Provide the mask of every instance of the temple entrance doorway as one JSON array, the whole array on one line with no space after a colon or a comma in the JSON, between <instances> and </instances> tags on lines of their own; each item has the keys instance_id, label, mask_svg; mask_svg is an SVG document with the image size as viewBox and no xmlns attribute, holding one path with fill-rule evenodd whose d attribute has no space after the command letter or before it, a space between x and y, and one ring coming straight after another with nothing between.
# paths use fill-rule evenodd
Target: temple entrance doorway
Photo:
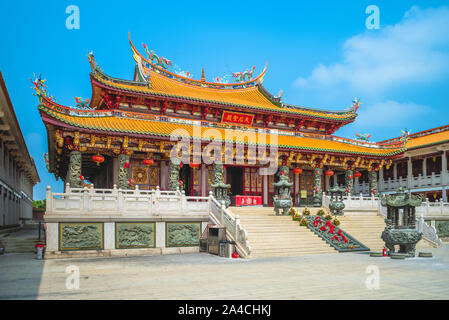
<instances>
[{"instance_id":1,"label":"temple entrance doorway","mask_svg":"<svg viewBox=\"0 0 449 320\"><path fill-rule=\"evenodd\" d=\"M230 184L231 186L230 196L242 195L243 193L243 168L241 167L226 167L227 180L227 184Z\"/></svg>"},{"instance_id":2,"label":"temple entrance doorway","mask_svg":"<svg viewBox=\"0 0 449 320\"><path fill-rule=\"evenodd\" d=\"M180 170L179 175L180 180L182 180L183 184L183 191L184 189L186 195L189 196L193 195L192 194L191 181L191 169L189 165L188 164L184 164Z\"/></svg>"}]
</instances>

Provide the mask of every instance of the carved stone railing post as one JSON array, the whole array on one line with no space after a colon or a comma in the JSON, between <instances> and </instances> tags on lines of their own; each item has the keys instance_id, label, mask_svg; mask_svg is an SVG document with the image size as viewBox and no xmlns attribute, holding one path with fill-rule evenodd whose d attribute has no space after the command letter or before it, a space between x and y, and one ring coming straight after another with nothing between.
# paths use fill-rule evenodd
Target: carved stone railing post
<instances>
[{"instance_id":1,"label":"carved stone railing post","mask_svg":"<svg viewBox=\"0 0 449 320\"><path fill-rule=\"evenodd\" d=\"M183 189L182 192L180 206L180 210L181 208L180 212L185 212L183 211L187 210L187 202L185 192Z\"/></svg>"},{"instance_id":2,"label":"carved stone railing post","mask_svg":"<svg viewBox=\"0 0 449 320\"><path fill-rule=\"evenodd\" d=\"M82 187L82 182L81 178L82 172L82 156L80 151L79 151L74 150L70 152L69 173L69 182L71 187L74 188L78 188Z\"/></svg>"},{"instance_id":3,"label":"carved stone railing post","mask_svg":"<svg viewBox=\"0 0 449 320\"><path fill-rule=\"evenodd\" d=\"M118 191L117 186L115 183L113 186L112 193L113 198L114 196L115 202L115 208L118 212L119 211L118 206Z\"/></svg>"},{"instance_id":4,"label":"carved stone railing post","mask_svg":"<svg viewBox=\"0 0 449 320\"><path fill-rule=\"evenodd\" d=\"M224 224L224 217L226 208L226 204L224 200L222 200L221 203L221 210L220 219L220 223Z\"/></svg>"},{"instance_id":5,"label":"carved stone railing post","mask_svg":"<svg viewBox=\"0 0 449 320\"><path fill-rule=\"evenodd\" d=\"M208 206L209 213L212 212L212 206L213 192L211 191L209 191L209 195Z\"/></svg>"},{"instance_id":6,"label":"carved stone railing post","mask_svg":"<svg viewBox=\"0 0 449 320\"><path fill-rule=\"evenodd\" d=\"M118 194L117 198L118 202L118 209L121 215L123 213L124 201L123 191L120 187L118 190Z\"/></svg>"},{"instance_id":7,"label":"carved stone railing post","mask_svg":"<svg viewBox=\"0 0 449 320\"><path fill-rule=\"evenodd\" d=\"M239 229L240 221L239 216L237 213L235 216L235 235L234 235L236 243L237 242L239 242Z\"/></svg>"},{"instance_id":8,"label":"carved stone railing post","mask_svg":"<svg viewBox=\"0 0 449 320\"><path fill-rule=\"evenodd\" d=\"M46 191L46 210L45 214L48 214L52 212L53 206L53 199L52 195L51 188L50 186L47 186Z\"/></svg>"},{"instance_id":9,"label":"carved stone railing post","mask_svg":"<svg viewBox=\"0 0 449 320\"><path fill-rule=\"evenodd\" d=\"M119 169L118 176L118 185L119 189L123 189L124 190L129 189L129 178L130 180L129 173L129 159L130 159L129 155L125 154L120 154L118 157L118 171Z\"/></svg>"},{"instance_id":10,"label":"carved stone railing post","mask_svg":"<svg viewBox=\"0 0 449 320\"><path fill-rule=\"evenodd\" d=\"M85 211L83 212L87 213L89 212L89 208L90 192L88 188L86 187L84 187L83 194L83 204L82 211Z\"/></svg>"}]
</instances>

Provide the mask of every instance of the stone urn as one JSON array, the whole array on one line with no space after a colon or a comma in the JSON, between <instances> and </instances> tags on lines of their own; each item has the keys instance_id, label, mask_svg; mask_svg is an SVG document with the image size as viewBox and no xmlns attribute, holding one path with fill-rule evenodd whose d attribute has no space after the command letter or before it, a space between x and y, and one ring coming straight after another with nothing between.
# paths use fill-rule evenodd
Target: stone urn
<instances>
[{"instance_id":1,"label":"stone urn","mask_svg":"<svg viewBox=\"0 0 449 320\"><path fill-rule=\"evenodd\" d=\"M224 184L224 168L222 163L214 163L213 168L211 180L211 186L213 189L214 196L219 202L224 201L227 209L231 203L231 200L228 194L231 188L231 184Z\"/></svg>"},{"instance_id":2,"label":"stone urn","mask_svg":"<svg viewBox=\"0 0 449 320\"><path fill-rule=\"evenodd\" d=\"M332 215L343 215L343 209L345 208L345 204L343 202L343 195L345 194L346 190L346 189L338 187L335 187L331 189L330 188L329 192L331 199L329 206L330 212L331 210Z\"/></svg>"},{"instance_id":3,"label":"stone urn","mask_svg":"<svg viewBox=\"0 0 449 320\"><path fill-rule=\"evenodd\" d=\"M403 188L399 188L395 194L383 196L381 199L381 205L387 207L387 218L385 219L386 227L380 236L384 241L386 247L390 250L390 254L400 253L408 256L409 257L414 257L416 245L422 238L422 233L416 229L416 225L415 208L421 205L424 196L423 194L413 195L404 192ZM395 246L399 246L399 250L395 252Z\"/></svg>"}]
</instances>

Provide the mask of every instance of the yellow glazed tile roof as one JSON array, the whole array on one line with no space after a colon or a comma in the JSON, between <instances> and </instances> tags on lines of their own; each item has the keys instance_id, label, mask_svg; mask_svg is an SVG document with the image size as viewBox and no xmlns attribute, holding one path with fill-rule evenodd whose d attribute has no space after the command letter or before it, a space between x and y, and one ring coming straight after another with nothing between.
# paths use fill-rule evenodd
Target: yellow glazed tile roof
<instances>
[{"instance_id":1,"label":"yellow glazed tile roof","mask_svg":"<svg viewBox=\"0 0 449 320\"><path fill-rule=\"evenodd\" d=\"M248 142L247 132L229 129L203 127L177 123L162 122L131 118L127 117L103 116L73 116L56 112L41 105L40 109L53 118L70 125L76 127L94 130L112 132L119 132L123 134L134 134L165 137L170 137L176 129L177 131L176 136L187 136L195 138L200 138L205 136L206 130L210 133L214 131L219 133L221 137L216 139L223 141L230 140L242 143ZM267 134L266 144L270 145L274 142L277 136L278 141L277 143L280 148L288 148L304 150L323 151L327 151L339 153L371 155L374 156L391 156L402 152L402 149L381 149L371 148L329 140L301 137L281 135ZM250 139L249 143L256 143L255 142ZM233 139L226 139L230 135ZM183 128L186 131L178 131Z\"/></svg>"},{"instance_id":2,"label":"yellow glazed tile roof","mask_svg":"<svg viewBox=\"0 0 449 320\"><path fill-rule=\"evenodd\" d=\"M407 150L408 149L412 149L429 145L446 142L449 141L449 130L448 130L440 132L432 133L414 138L413 137L413 136L409 139L406 145Z\"/></svg>"},{"instance_id":3,"label":"yellow glazed tile roof","mask_svg":"<svg viewBox=\"0 0 449 320\"><path fill-rule=\"evenodd\" d=\"M151 70L151 88L131 83L111 81L105 74L105 78L96 75L96 79L108 86L121 89L143 93L160 95L165 96L172 96L209 102L216 102L224 104L241 106L250 108L256 110L267 110L290 114L303 115L323 119L345 121L353 119L356 115L352 113L339 112L330 112L317 110L288 107L289 106L279 106L270 101L259 89L257 86L241 89L218 89L202 87L186 84L179 81L168 78Z\"/></svg>"}]
</instances>

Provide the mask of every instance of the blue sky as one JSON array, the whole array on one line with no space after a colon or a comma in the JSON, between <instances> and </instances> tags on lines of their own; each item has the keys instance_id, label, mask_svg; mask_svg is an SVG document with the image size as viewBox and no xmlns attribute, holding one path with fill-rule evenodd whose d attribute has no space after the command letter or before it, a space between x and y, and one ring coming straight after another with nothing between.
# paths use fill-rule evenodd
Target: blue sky
<instances>
[{"instance_id":1,"label":"blue sky","mask_svg":"<svg viewBox=\"0 0 449 320\"><path fill-rule=\"evenodd\" d=\"M157 53L172 60L177 65L199 78L203 66L208 79L257 66L256 73L269 63L264 85L274 95L283 90L283 101L294 104L340 111L348 107L354 97L360 97L363 104L355 122L339 130L338 135L354 138L356 132L372 134L372 140L377 141L397 136L405 126L415 132L447 124L449 119L446 112L449 95L449 8L444 1L322 1L318 4L310 1L256 1L248 2L232 1L214 2L188 1L152 2L135 0L129 3L122 1L17 1L0 2L0 32L2 43L0 66L30 153L34 157L42 182L35 186L35 199L44 199L46 186L51 185L53 190L61 190L62 184L46 171L43 155L47 150L46 132L37 110L37 98L33 96L29 79L35 73L42 73L47 80L48 90L61 104L75 105L74 96L90 98L91 90L86 52L93 50L97 61L104 71L113 76L132 79L134 65L127 39L128 30L139 50L143 41ZM368 30L364 22L369 15L364 12L368 5L377 5L380 11L380 30ZM66 29L66 8L71 4L80 8L80 30Z\"/></svg>"}]
</instances>

